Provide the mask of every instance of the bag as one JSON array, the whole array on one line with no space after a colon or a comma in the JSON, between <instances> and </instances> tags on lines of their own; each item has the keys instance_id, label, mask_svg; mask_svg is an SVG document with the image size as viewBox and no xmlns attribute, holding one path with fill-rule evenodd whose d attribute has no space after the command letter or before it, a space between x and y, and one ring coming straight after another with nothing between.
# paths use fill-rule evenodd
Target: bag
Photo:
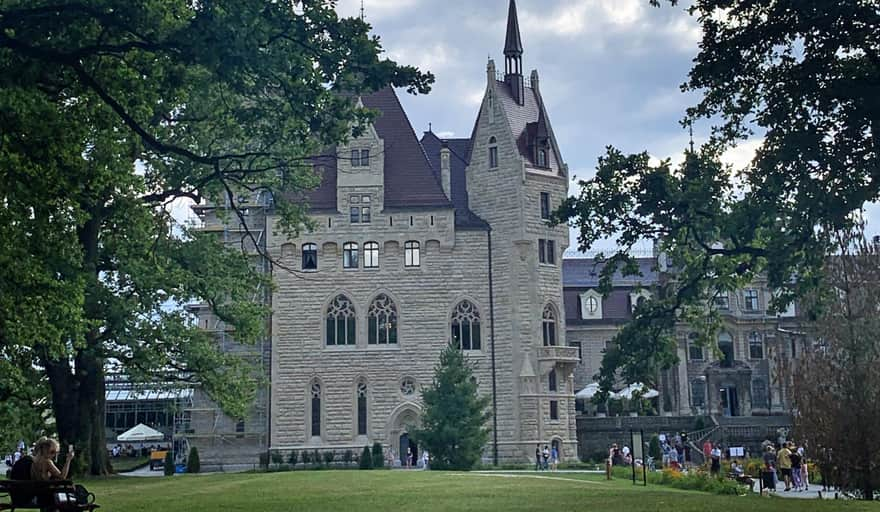
<instances>
[{"instance_id":1,"label":"bag","mask_svg":"<svg viewBox=\"0 0 880 512\"><path fill-rule=\"evenodd\" d=\"M87 490L84 486L79 484L74 484L74 494L77 505L88 505L94 503L95 495Z\"/></svg>"}]
</instances>

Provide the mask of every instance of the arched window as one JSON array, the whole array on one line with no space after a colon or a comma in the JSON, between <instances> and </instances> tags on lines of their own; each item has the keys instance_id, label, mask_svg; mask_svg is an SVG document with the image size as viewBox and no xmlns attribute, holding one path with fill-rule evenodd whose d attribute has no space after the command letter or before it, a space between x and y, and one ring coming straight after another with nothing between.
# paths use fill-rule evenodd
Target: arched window
<instances>
[{"instance_id":1,"label":"arched window","mask_svg":"<svg viewBox=\"0 0 880 512\"><path fill-rule=\"evenodd\" d=\"M725 333L721 333L718 337L718 347L721 354L721 367L728 368L733 367L735 356L733 340L729 334Z\"/></svg>"},{"instance_id":2,"label":"arched window","mask_svg":"<svg viewBox=\"0 0 880 512\"><path fill-rule=\"evenodd\" d=\"M694 379L691 383L691 390L692 406L701 408L705 407L706 397L706 389L705 382L701 379Z\"/></svg>"},{"instance_id":3,"label":"arched window","mask_svg":"<svg viewBox=\"0 0 880 512\"><path fill-rule=\"evenodd\" d=\"M379 246L377 242L366 242L364 245L364 268L379 268Z\"/></svg>"},{"instance_id":4,"label":"arched window","mask_svg":"<svg viewBox=\"0 0 880 512\"><path fill-rule=\"evenodd\" d=\"M354 307L349 298L344 295L337 295L327 308L326 317L326 345L330 346L337 345L356 345L356 319Z\"/></svg>"},{"instance_id":5,"label":"arched window","mask_svg":"<svg viewBox=\"0 0 880 512\"><path fill-rule=\"evenodd\" d=\"M317 245L313 243L307 243L302 246L302 270L317 270Z\"/></svg>"},{"instance_id":6,"label":"arched window","mask_svg":"<svg viewBox=\"0 0 880 512\"><path fill-rule=\"evenodd\" d=\"M556 314L554 308L549 303L544 308L542 317L543 331L543 346L553 346L557 345L557 335Z\"/></svg>"},{"instance_id":7,"label":"arched window","mask_svg":"<svg viewBox=\"0 0 880 512\"><path fill-rule=\"evenodd\" d=\"M363 436L367 435L367 383L362 381L357 384L357 434Z\"/></svg>"},{"instance_id":8,"label":"arched window","mask_svg":"<svg viewBox=\"0 0 880 512\"><path fill-rule=\"evenodd\" d=\"M551 369L548 375L548 390L551 392L556 392L558 387L557 384L557 375L555 369Z\"/></svg>"},{"instance_id":9,"label":"arched window","mask_svg":"<svg viewBox=\"0 0 880 512\"><path fill-rule=\"evenodd\" d=\"M540 167L547 167L547 150L542 148L543 149L538 149L537 154L537 165Z\"/></svg>"},{"instance_id":10,"label":"arched window","mask_svg":"<svg viewBox=\"0 0 880 512\"><path fill-rule=\"evenodd\" d=\"M417 241L406 241L404 245L405 267L416 267L420 266L420 243Z\"/></svg>"},{"instance_id":11,"label":"arched window","mask_svg":"<svg viewBox=\"0 0 880 512\"><path fill-rule=\"evenodd\" d=\"M489 138L489 168L493 169L498 167L498 151L496 138L494 136Z\"/></svg>"},{"instance_id":12,"label":"arched window","mask_svg":"<svg viewBox=\"0 0 880 512\"><path fill-rule=\"evenodd\" d=\"M481 344L480 317L477 307L471 302L467 300L462 300L456 307L452 314L451 321L451 326L452 340L456 347L463 350L481 350Z\"/></svg>"},{"instance_id":13,"label":"arched window","mask_svg":"<svg viewBox=\"0 0 880 512\"><path fill-rule=\"evenodd\" d=\"M767 383L762 379L754 379L752 382L752 408L768 408L769 406L768 400Z\"/></svg>"},{"instance_id":14,"label":"arched window","mask_svg":"<svg viewBox=\"0 0 880 512\"><path fill-rule=\"evenodd\" d=\"M380 294L374 299L369 308L368 313L368 343L372 345L379 344L397 344L397 322L398 320L396 307L392 299L384 294Z\"/></svg>"},{"instance_id":15,"label":"arched window","mask_svg":"<svg viewBox=\"0 0 880 512\"><path fill-rule=\"evenodd\" d=\"M317 381L313 381L310 387L311 406L310 410L311 420L311 436L321 436L321 409L322 391L321 384Z\"/></svg>"},{"instance_id":16,"label":"arched window","mask_svg":"<svg viewBox=\"0 0 880 512\"><path fill-rule=\"evenodd\" d=\"M751 332L748 337L749 351L749 357L752 359L764 359L764 348L763 341L759 332Z\"/></svg>"},{"instance_id":17,"label":"arched window","mask_svg":"<svg viewBox=\"0 0 880 512\"><path fill-rule=\"evenodd\" d=\"M343 244L343 268L358 268L359 265L358 260L358 247L357 243L351 242L347 242Z\"/></svg>"},{"instance_id":18,"label":"arched window","mask_svg":"<svg viewBox=\"0 0 880 512\"><path fill-rule=\"evenodd\" d=\"M703 354L703 348L698 343L698 335L695 331L688 334L688 345L689 359L693 361L701 361L704 359Z\"/></svg>"}]
</instances>

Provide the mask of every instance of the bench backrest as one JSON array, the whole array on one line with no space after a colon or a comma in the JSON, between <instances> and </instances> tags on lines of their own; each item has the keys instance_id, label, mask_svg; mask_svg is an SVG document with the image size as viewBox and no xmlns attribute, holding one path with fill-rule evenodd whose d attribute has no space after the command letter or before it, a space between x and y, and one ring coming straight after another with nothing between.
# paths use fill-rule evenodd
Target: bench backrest
<instances>
[{"instance_id":1,"label":"bench backrest","mask_svg":"<svg viewBox=\"0 0 880 512\"><path fill-rule=\"evenodd\" d=\"M33 459L29 456L22 456L13 466L10 474L11 480L31 480L31 472L33 464ZM13 506L23 506L32 502L35 496L32 492L28 492L23 490L10 490L9 494Z\"/></svg>"}]
</instances>

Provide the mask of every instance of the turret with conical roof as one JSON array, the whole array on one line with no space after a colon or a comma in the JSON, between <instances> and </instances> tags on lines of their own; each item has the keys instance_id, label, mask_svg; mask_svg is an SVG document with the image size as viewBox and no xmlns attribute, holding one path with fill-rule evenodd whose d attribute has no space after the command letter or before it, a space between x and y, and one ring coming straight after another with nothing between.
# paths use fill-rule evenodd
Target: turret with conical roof
<instances>
[{"instance_id":1,"label":"turret with conical roof","mask_svg":"<svg viewBox=\"0 0 880 512\"><path fill-rule=\"evenodd\" d=\"M512 96L518 104L523 105L524 99L524 82L522 72L522 57L523 49L519 29L515 0L510 0L509 7L504 51L505 59L505 82L510 88Z\"/></svg>"}]
</instances>

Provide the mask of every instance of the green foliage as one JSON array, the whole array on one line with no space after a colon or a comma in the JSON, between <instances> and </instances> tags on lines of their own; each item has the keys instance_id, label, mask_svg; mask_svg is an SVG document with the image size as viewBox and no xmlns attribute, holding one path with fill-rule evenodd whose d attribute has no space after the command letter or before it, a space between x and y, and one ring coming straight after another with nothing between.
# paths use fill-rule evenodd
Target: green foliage
<instances>
[{"instance_id":1,"label":"green foliage","mask_svg":"<svg viewBox=\"0 0 880 512\"><path fill-rule=\"evenodd\" d=\"M311 459L317 467L322 465L322 457L318 449L314 449L312 453Z\"/></svg>"},{"instance_id":2,"label":"green foliage","mask_svg":"<svg viewBox=\"0 0 880 512\"><path fill-rule=\"evenodd\" d=\"M298 452L295 450L291 450L291 451L288 457L288 464L292 467L290 468L295 469L295 467L298 461Z\"/></svg>"},{"instance_id":3,"label":"green foliage","mask_svg":"<svg viewBox=\"0 0 880 512\"><path fill-rule=\"evenodd\" d=\"M201 468L200 465L200 461L199 452L196 446L191 447L187 461L187 473L199 473Z\"/></svg>"},{"instance_id":4,"label":"green foliage","mask_svg":"<svg viewBox=\"0 0 880 512\"><path fill-rule=\"evenodd\" d=\"M175 472L175 467L173 453L170 449L166 453L163 465L164 476L172 476Z\"/></svg>"},{"instance_id":5,"label":"green foliage","mask_svg":"<svg viewBox=\"0 0 880 512\"><path fill-rule=\"evenodd\" d=\"M311 453L307 450L303 450L302 455L302 461L304 465L308 465L313 459Z\"/></svg>"},{"instance_id":6,"label":"green foliage","mask_svg":"<svg viewBox=\"0 0 880 512\"><path fill-rule=\"evenodd\" d=\"M331 451L325 451L323 454L323 458L325 465L330 466L332 463L335 457L335 452Z\"/></svg>"},{"instance_id":7,"label":"green foliage","mask_svg":"<svg viewBox=\"0 0 880 512\"><path fill-rule=\"evenodd\" d=\"M705 423L704 417L702 416L697 416L697 417L694 424L694 430L697 431L702 430L706 428Z\"/></svg>"},{"instance_id":8,"label":"green foliage","mask_svg":"<svg viewBox=\"0 0 880 512\"><path fill-rule=\"evenodd\" d=\"M369 446L364 446L364 447L359 460L359 469L372 469L373 465L372 464L372 459Z\"/></svg>"},{"instance_id":9,"label":"green foliage","mask_svg":"<svg viewBox=\"0 0 880 512\"><path fill-rule=\"evenodd\" d=\"M371 466L373 468L382 468L385 466L384 455L382 444L378 442L374 442L373 447L372 445Z\"/></svg>"},{"instance_id":10,"label":"green foliage","mask_svg":"<svg viewBox=\"0 0 880 512\"><path fill-rule=\"evenodd\" d=\"M258 460L260 467L262 467L268 469L269 463L269 454L266 452L260 452L258 455Z\"/></svg>"},{"instance_id":11,"label":"green foliage","mask_svg":"<svg viewBox=\"0 0 880 512\"><path fill-rule=\"evenodd\" d=\"M703 147L685 152L684 164L675 167L667 160L652 166L647 152L627 155L612 147L599 160L596 177L580 182L581 194L566 201L554 217L557 222L572 221L579 230L579 250L589 250L598 240L617 239L620 249L608 257L601 270L601 288L607 293L614 272L635 276L639 271L628 251L642 239L658 240L663 266L676 272L673 279L663 279L657 293L615 337L613 347L604 354L599 380L605 393L617 378L654 385L657 374L677 363L673 328L679 320L692 324L702 346L715 347L721 319L712 300L718 292L732 292L762 274L776 295L769 309L777 311L821 285L822 265L831 248L831 234L852 226L865 202L880 199L880 107L875 100L880 79L880 56L876 9L871 2L841 1L823 3L819 10L814 3L773 0L700 0L689 9L703 27L700 51L682 89L702 95L697 105L687 111L686 124L704 120L715 123L710 140ZM764 137L753 161L741 170L720 164L720 154L753 133Z\"/></svg>"},{"instance_id":12,"label":"green foliage","mask_svg":"<svg viewBox=\"0 0 880 512\"><path fill-rule=\"evenodd\" d=\"M346 466L350 465L353 459L354 455L353 451L349 449L348 449L343 452L342 460L343 462Z\"/></svg>"},{"instance_id":13,"label":"green foliage","mask_svg":"<svg viewBox=\"0 0 880 512\"><path fill-rule=\"evenodd\" d=\"M655 434L651 436L649 443L648 454L654 459L656 464L659 466L660 462L662 459L662 451L659 436Z\"/></svg>"},{"instance_id":14,"label":"green foliage","mask_svg":"<svg viewBox=\"0 0 880 512\"><path fill-rule=\"evenodd\" d=\"M27 404L50 403L62 443L80 446L74 465L97 474L107 471L104 438L100 385L106 367L139 383L195 381L232 417L244 417L259 385L250 362L220 352L213 338L197 329L183 305L205 303L244 345L264 337L266 306L252 301L257 291L269 288L238 248L225 247L214 238L171 225L170 203L177 199L229 204L233 217L242 214L241 191L271 192L282 230L292 234L307 224L302 193L320 182L306 157L349 138L353 127L375 116L340 91L359 93L393 85L427 93L433 76L383 58L381 44L361 18L339 18L331 2L224 0L204 2L106 0L68 3L45 0L5 0L0 9L0 126L0 179L0 373L11 378L0 385L0 402L28 412L17 416L0 406L0 424L23 435L42 430L42 414Z\"/></svg>"},{"instance_id":15,"label":"green foliage","mask_svg":"<svg viewBox=\"0 0 880 512\"><path fill-rule=\"evenodd\" d=\"M440 361L435 368L432 385L422 390L422 399L424 406L421 419L422 427L415 430L414 436L418 443L431 453L431 469L447 469L466 470L471 468L478 462L489 437L489 429L485 426L491 415L488 406L490 402L489 397L478 395L472 367L461 351L450 344L440 353Z\"/></svg>"},{"instance_id":16,"label":"green foliage","mask_svg":"<svg viewBox=\"0 0 880 512\"><path fill-rule=\"evenodd\" d=\"M278 450L273 450L271 453L271 461L275 464L279 466L284 462L282 452Z\"/></svg>"}]
</instances>

